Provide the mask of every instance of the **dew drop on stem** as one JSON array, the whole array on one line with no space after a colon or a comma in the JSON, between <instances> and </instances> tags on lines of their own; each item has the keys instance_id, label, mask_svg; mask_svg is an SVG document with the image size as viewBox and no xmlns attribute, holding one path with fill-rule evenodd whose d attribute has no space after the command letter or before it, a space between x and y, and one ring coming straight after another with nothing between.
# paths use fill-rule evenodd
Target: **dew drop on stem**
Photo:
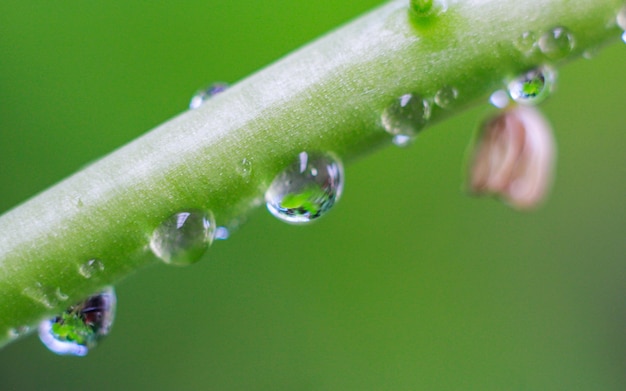
<instances>
[{"instance_id":1,"label":"dew drop on stem","mask_svg":"<svg viewBox=\"0 0 626 391\"><path fill-rule=\"evenodd\" d=\"M325 153L314 153L302 152L294 162L277 175L266 192L265 197L267 207L271 214L285 222L295 224L303 224L311 222L326 214L339 199L343 190L344 176L342 164L339 160L331 154Z\"/></svg>"},{"instance_id":2,"label":"dew drop on stem","mask_svg":"<svg viewBox=\"0 0 626 391\"><path fill-rule=\"evenodd\" d=\"M383 112L381 117L381 121L384 128L392 137L392 141L399 146L406 146L416 138L418 134L427 124L431 116L431 104L428 100L417 94L412 94L408 93L401 96L393 101Z\"/></svg>"},{"instance_id":3,"label":"dew drop on stem","mask_svg":"<svg viewBox=\"0 0 626 391\"><path fill-rule=\"evenodd\" d=\"M39 338L50 351L60 355L85 356L91 349L95 348L100 341L109 334L115 316L116 298L113 287L109 287L91 296L85 300L70 307L61 314L53 318L41 322L38 329Z\"/></svg>"},{"instance_id":4,"label":"dew drop on stem","mask_svg":"<svg viewBox=\"0 0 626 391\"><path fill-rule=\"evenodd\" d=\"M212 213L199 211L194 210L176 213L168 218L155 229L152 235L150 243L150 248L155 255L166 264L180 266L184 266L192 264L196 262L200 259L214 239L216 224Z\"/></svg>"},{"instance_id":5,"label":"dew drop on stem","mask_svg":"<svg viewBox=\"0 0 626 391\"><path fill-rule=\"evenodd\" d=\"M509 95L515 102L528 105L538 104L547 98L553 90L556 78L556 74L554 70L547 66L542 66L526 72L520 76L510 81L507 86Z\"/></svg>"},{"instance_id":6,"label":"dew drop on stem","mask_svg":"<svg viewBox=\"0 0 626 391\"><path fill-rule=\"evenodd\" d=\"M211 85L203 89L197 91L192 98L189 104L189 109L196 109L200 107L204 103L214 96L225 91L229 87L227 83L219 82Z\"/></svg>"},{"instance_id":7,"label":"dew drop on stem","mask_svg":"<svg viewBox=\"0 0 626 391\"><path fill-rule=\"evenodd\" d=\"M100 272L104 271L105 267L102 261L98 259L90 259L84 263L79 266L78 271L84 278L89 279Z\"/></svg>"},{"instance_id":8,"label":"dew drop on stem","mask_svg":"<svg viewBox=\"0 0 626 391\"><path fill-rule=\"evenodd\" d=\"M434 100L435 104L441 108L446 109L451 108L454 104L458 97L458 91L456 88L449 86L444 86L435 93Z\"/></svg>"},{"instance_id":9,"label":"dew drop on stem","mask_svg":"<svg viewBox=\"0 0 626 391\"><path fill-rule=\"evenodd\" d=\"M574 36L572 34L567 28L558 26L542 34L538 41L538 47L545 57L552 60L559 60L565 58L571 53L575 46Z\"/></svg>"}]
</instances>

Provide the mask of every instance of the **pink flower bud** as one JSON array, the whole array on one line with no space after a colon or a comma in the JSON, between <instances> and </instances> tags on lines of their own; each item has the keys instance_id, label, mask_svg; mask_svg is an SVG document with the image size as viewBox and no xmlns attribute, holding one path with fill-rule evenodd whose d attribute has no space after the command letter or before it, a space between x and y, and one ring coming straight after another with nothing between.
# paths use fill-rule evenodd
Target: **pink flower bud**
<instances>
[{"instance_id":1,"label":"pink flower bud","mask_svg":"<svg viewBox=\"0 0 626 391\"><path fill-rule=\"evenodd\" d=\"M555 144L549 123L537 109L531 106L513 106L503 111L486 123L474 147L474 154L470 169L469 187L472 192L478 194L493 194L503 198L512 206L519 209L528 209L536 206L543 200L551 185L556 151Z\"/></svg>"}]
</instances>

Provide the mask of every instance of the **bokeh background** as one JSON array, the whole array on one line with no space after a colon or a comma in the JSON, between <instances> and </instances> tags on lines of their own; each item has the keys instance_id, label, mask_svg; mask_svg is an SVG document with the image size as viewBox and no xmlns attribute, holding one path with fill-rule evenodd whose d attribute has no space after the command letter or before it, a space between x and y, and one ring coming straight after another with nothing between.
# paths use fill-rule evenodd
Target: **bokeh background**
<instances>
[{"instance_id":1,"label":"bokeh background","mask_svg":"<svg viewBox=\"0 0 626 391\"><path fill-rule=\"evenodd\" d=\"M626 45L615 43L590 60L576 61L561 70L557 93L542 106L555 127L559 145L558 174L552 196L542 208L529 214L516 213L494 200L467 197L461 190L465 150L476 126L491 109L485 104L426 131L410 149L388 148L347 167L345 194L336 209L321 221L308 227L287 226L260 209L227 241L216 243L200 263L184 269L153 266L119 283L117 321L109 338L85 358L61 357L48 352L34 335L0 351L0 390L538 390L624 390L626 386L626 116ZM6 210L185 109L194 90L214 81L234 82L327 31L379 4L380 0L256 1L31 1L3 0L0 6L0 211Z\"/></svg>"}]
</instances>

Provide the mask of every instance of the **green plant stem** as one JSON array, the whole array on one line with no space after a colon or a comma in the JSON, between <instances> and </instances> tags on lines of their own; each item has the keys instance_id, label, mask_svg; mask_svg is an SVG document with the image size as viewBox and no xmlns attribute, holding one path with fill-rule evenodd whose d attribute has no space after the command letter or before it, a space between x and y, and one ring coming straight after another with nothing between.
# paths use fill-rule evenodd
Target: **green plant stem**
<instances>
[{"instance_id":1,"label":"green plant stem","mask_svg":"<svg viewBox=\"0 0 626 391\"><path fill-rule=\"evenodd\" d=\"M156 262L148 247L151 231L175 212L197 209L213 211L219 224L232 227L252 208L262 203L263 195L275 175L302 151L331 151L348 161L376 148L390 144L390 136L383 131L380 117L384 109L401 95L412 92L431 99L444 85L458 89L458 98L448 111L435 107L431 123L438 122L472 104L482 103L505 79L546 61L541 55L526 56L514 44L524 32L531 31L538 35L556 26L567 26L577 42L568 60L620 36L617 27L609 24L622 4L622 0L483 0L449 0L447 12L422 20L410 15L407 0L395 0L381 7L253 75L196 109L178 116L0 217L0 346L10 341L13 328L34 324L42 318L56 313L103 286L113 284L143 266ZM95 258L103 264L89 279L79 272L81 265Z\"/></svg>"}]
</instances>

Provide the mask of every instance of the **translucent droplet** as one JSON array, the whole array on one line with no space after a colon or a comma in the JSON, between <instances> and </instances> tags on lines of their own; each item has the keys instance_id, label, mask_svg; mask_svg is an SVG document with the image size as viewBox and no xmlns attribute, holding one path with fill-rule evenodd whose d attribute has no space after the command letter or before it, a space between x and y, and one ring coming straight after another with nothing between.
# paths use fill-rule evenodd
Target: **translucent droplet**
<instances>
[{"instance_id":1,"label":"translucent droplet","mask_svg":"<svg viewBox=\"0 0 626 391\"><path fill-rule=\"evenodd\" d=\"M421 18L433 16L446 11L447 9L447 1L441 0L410 0L410 8L414 15Z\"/></svg>"},{"instance_id":2,"label":"translucent droplet","mask_svg":"<svg viewBox=\"0 0 626 391\"><path fill-rule=\"evenodd\" d=\"M529 71L508 83L508 90L509 94L514 101L524 104L537 104L544 100L549 96L553 89L555 81L555 72L547 66L543 66Z\"/></svg>"},{"instance_id":3,"label":"translucent droplet","mask_svg":"<svg viewBox=\"0 0 626 391\"><path fill-rule=\"evenodd\" d=\"M240 163L237 167L237 171L241 176L243 178L247 181L251 175L252 173L252 164L251 160L247 158L243 158Z\"/></svg>"},{"instance_id":4,"label":"translucent droplet","mask_svg":"<svg viewBox=\"0 0 626 391\"><path fill-rule=\"evenodd\" d=\"M440 107L444 109L451 107L454 103L458 97L458 91L456 88L449 86L445 86L438 90L434 97L434 102Z\"/></svg>"},{"instance_id":5,"label":"translucent droplet","mask_svg":"<svg viewBox=\"0 0 626 391\"><path fill-rule=\"evenodd\" d=\"M229 238L230 234L228 228L221 226L219 227L217 227L215 233L215 240L225 240Z\"/></svg>"},{"instance_id":6,"label":"translucent droplet","mask_svg":"<svg viewBox=\"0 0 626 391\"><path fill-rule=\"evenodd\" d=\"M10 328L8 332L8 337L11 341L25 335L30 331L30 327L28 326L20 326L18 327Z\"/></svg>"},{"instance_id":7,"label":"translucent droplet","mask_svg":"<svg viewBox=\"0 0 626 391\"><path fill-rule=\"evenodd\" d=\"M78 271L84 278L88 279L98 273L103 272L105 267L103 262L97 259L91 259L79 266Z\"/></svg>"},{"instance_id":8,"label":"translucent droplet","mask_svg":"<svg viewBox=\"0 0 626 391\"><path fill-rule=\"evenodd\" d=\"M52 309L56 307L63 301L67 300L68 296L63 294L60 289L60 288L43 285L43 284L39 282L35 282L32 286L29 286L23 289L23 294L33 300L37 302L47 308Z\"/></svg>"},{"instance_id":9,"label":"translucent droplet","mask_svg":"<svg viewBox=\"0 0 626 391\"><path fill-rule=\"evenodd\" d=\"M492 93L489 99L490 103L494 106L501 109L507 107L510 101L509 96L507 92L503 90L497 90L493 93Z\"/></svg>"},{"instance_id":10,"label":"translucent droplet","mask_svg":"<svg viewBox=\"0 0 626 391\"><path fill-rule=\"evenodd\" d=\"M537 44L537 40L534 32L529 31L522 33L522 34L514 43L517 48L520 52L526 56L531 55L535 51Z\"/></svg>"},{"instance_id":11,"label":"translucent droplet","mask_svg":"<svg viewBox=\"0 0 626 391\"><path fill-rule=\"evenodd\" d=\"M299 154L298 159L276 177L267 191L265 197L268 210L279 219L289 223L298 224L308 223L324 215L340 198L343 187L343 168L341 162L330 154L316 154L303 152Z\"/></svg>"},{"instance_id":12,"label":"translucent droplet","mask_svg":"<svg viewBox=\"0 0 626 391\"><path fill-rule=\"evenodd\" d=\"M388 133L394 136L394 143L397 145L405 145L414 139L421 130L425 127L429 120L431 115L431 105L429 101L418 95L412 94L404 94L384 110L381 119L383 126ZM397 143L401 140L401 144Z\"/></svg>"},{"instance_id":13,"label":"translucent droplet","mask_svg":"<svg viewBox=\"0 0 626 391\"><path fill-rule=\"evenodd\" d=\"M575 44L574 38L567 28L563 27L556 27L545 33L539 38L538 45L540 50L547 58L556 60L564 58L570 54L574 48Z\"/></svg>"},{"instance_id":14,"label":"translucent droplet","mask_svg":"<svg viewBox=\"0 0 626 391\"><path fill-rule=\"evenodd\" d=\"M171 265L184 266L197 262L202 256L213 241L216 227L215 220L212 213L205 213L198 211L191 212L180 212L170 217L154 230L150 243L150 247L154 254L164 262Z\"/></svg>"},{"instance_id":15,"label":"translucent droplet","mask_svg":"<svg viewBox=\"0 0 626 391\"><path fill-rule=\"evenodd\" d=\"M39 338L49 350L57 354L62 355L85 356L89 350L94 348L102 338L109 334L115 316L116 298L114 290L110 287L69 308L57 317L41 322L39 326Z\"/></svg>"},{"instance_id":16,"label":"translucent droplet","mask_svg":"<svg viewBox=\"0 0 626 391\"><path fill-rule=\"evenodd\" d=\"M220 93L225 91L228 87L228 83L218 82L220 83L215 83L201 90L198 90L192 98L189 105L189 109L195 109L201 106L201 105L212 97Z\"/></svg>"}]
</instances>

